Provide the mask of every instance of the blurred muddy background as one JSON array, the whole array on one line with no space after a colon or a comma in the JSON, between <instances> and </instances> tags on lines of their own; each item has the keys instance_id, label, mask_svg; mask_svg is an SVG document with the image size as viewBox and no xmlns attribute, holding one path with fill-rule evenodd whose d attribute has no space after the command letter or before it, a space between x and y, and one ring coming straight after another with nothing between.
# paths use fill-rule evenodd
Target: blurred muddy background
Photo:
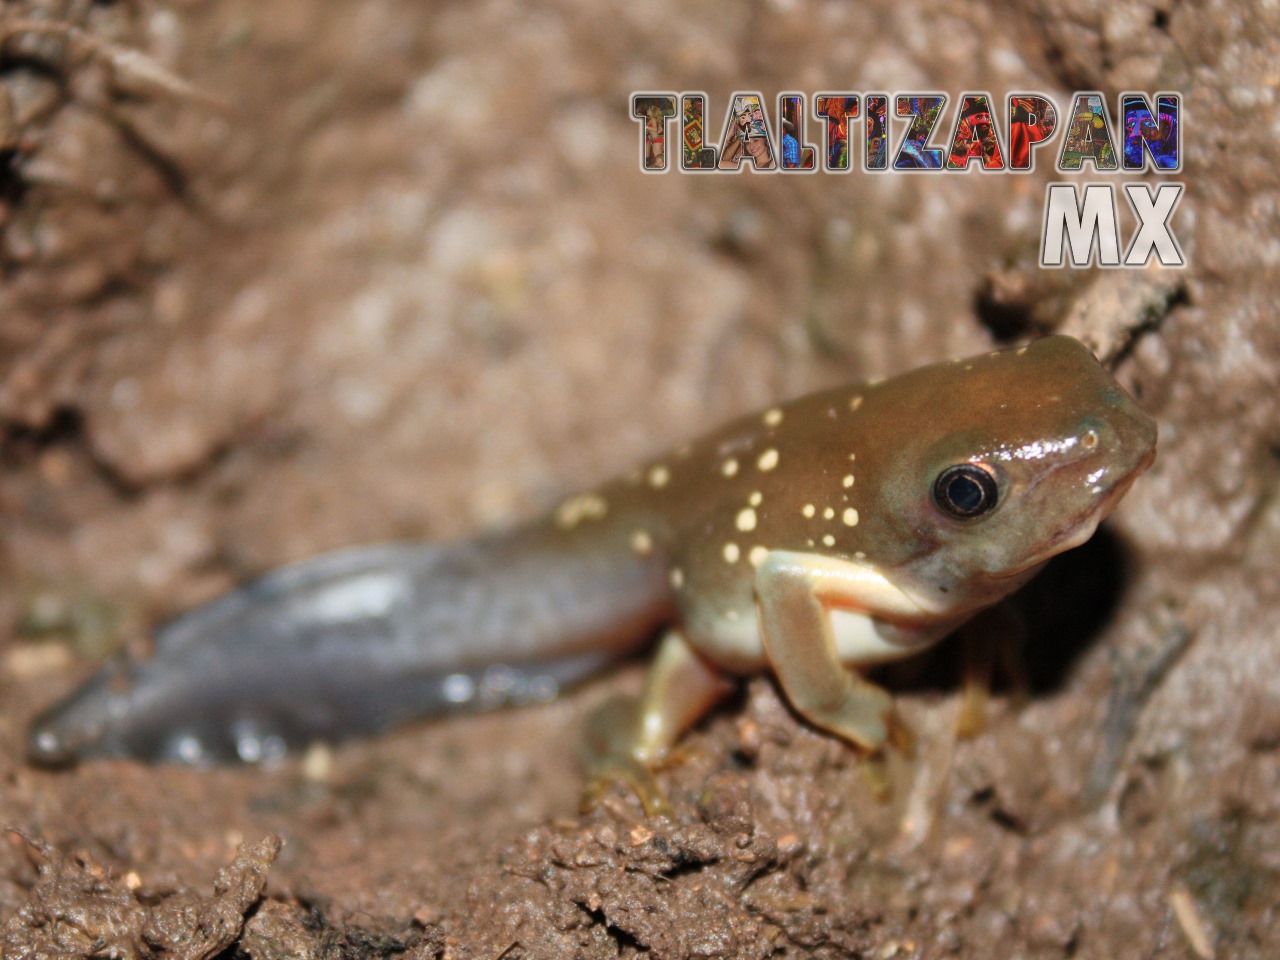
<instances>
[{"instance_id":1,"label":"blurred muddy background","mask_svg":"<svg viewBox=\"0 0 1280 960\"><path fill-rule=\"evenodd\" d=\"M0 825L0 915L3 955L529 957L1274 957L1280 946L1280 370L1279 9L1263 5L1059 0L689 3L150 0L29 0L0 6ZM398 537L450 538L521 518L730 416L809 389L1017 341L1055 328L1090 337L1161 425L1161 455L1096 542L1058 563L1020 600L1032 624L1027 702L997 691L985 736L957 743L955 645L891 677L921 741L918 757L891 762L892 799L877 803L852 753L797 723L765 681L690 737L684 762L664 776L677 817L649 822L621 792L591 817L578 818L576 748L585 713L607 693L638 686L639 664L549 707L430 724L265 770L180 771L106 762L54 773L25 765L25 724L119 645L145 646L146 626L276 564L338 546ZM1065 111L1073 90L1183 92L1186 196L1173 224L1191 265L1181 274L1041 271L1035 260L1052 147L1033 176L642 176L633 90L706 90L714 130L734 88L763 91L1047 91Z\"/></svg>"}]
</instances>

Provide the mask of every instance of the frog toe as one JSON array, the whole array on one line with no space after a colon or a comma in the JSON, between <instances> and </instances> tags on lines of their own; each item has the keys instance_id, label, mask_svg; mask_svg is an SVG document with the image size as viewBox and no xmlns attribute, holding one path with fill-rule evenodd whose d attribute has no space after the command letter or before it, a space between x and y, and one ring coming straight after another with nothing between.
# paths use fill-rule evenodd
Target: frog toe
<instances>
[{"instance_id":1,"label":"frog toe","mask_svg":"<svg viewBox=\"0 0 1280 960\"><path fill-rule=\"evenodd\" d=\"M586 772L585 785L580 805L582 812L590 812L616 787L621 786L639 799L647 815L669 814L670 806L664 793L658 785L650 765L636 755L636 733L639 724L640 704L635 698L619 696L607 701L590 714L581 758Z\"/></svg>"},{"instance_id":2,"label":"frog toe","mask_svg":"<svg viewBox=\"0 0 1280 960\"><path fill-rule=\"evenodd\" d=\"M659 785L652 771L644 764L630 757L603 758L588 770L579 810L584 814L590 812L602 803L605 797L619 787L635 796L640 802L646 816L671 816L671 806L665 793Z\"/></svg>"}]
</instances>

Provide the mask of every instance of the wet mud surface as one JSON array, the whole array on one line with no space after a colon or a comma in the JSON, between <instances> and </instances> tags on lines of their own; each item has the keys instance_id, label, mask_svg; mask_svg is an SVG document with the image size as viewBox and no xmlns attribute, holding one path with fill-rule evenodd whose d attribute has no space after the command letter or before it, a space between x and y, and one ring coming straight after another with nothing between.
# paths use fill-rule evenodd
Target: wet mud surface
<instances>
[{"instance_id":1,"label":"wet mud surface","mask_svg":"<svg viewBox=\"0 0 1280 960\"><path fill-rule=\"evenodd\" d=\"M0 950L7 956L559 958L566 957L1273 957L1280 948L1280 260L1280 149L1268 121L1280 84L1280 27L1275 10L1125 2L638 4L125 2L33 1L0 4L0 826ZM1056 562L1016 600L1029 624L1026 697L998 682L983 736L957 741L958 644L885 673L919 739L918 751L871 773L848 749L798 722L765 679L707 720L661 777L673 816L651 819L621 790L580 817L577 745L592 707L642 680L639 661L546 706L411 726L383 739L315 749L274 769L183 770L104 761L52 772L25 763L25 725L116 647L145 651L148 626L272 566L334 547L401 537L452 538L525 517L736 414L815 388L988 348L1056 329L1088 339L1161 426L1160 457L1095 541ZM627 96L639 89L707 91L713 117L737 90L1042 90L1064 105L1073 90L1183 92L1186 195L1173 223L1190 265L1180 273L1043 271L1035 264L1049 159L1031 176L643 177Z\"/></svg>"}]
</instances>

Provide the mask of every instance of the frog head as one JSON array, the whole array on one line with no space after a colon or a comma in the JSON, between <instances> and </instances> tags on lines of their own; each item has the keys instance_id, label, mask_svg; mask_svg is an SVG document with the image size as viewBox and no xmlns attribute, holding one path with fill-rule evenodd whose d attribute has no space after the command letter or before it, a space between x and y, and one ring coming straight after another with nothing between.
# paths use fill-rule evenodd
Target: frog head
<instances>
[{"instance_id":1,"label":"frog head","mask_svg":"<svg viewBox=\"0 0 1280 960\"><path fill-rule=\"evenodd\" d=\"M922 369L887 382L867 395L867 404L883 408L882 422L892 429L868 445L866 459L877 458L883 482L874 493L882 500L869 514L883 524L881 539L895 548L876 559L883 573L924 608L944 614L966 614L994 602L1029 579L1050 557L1085 542L1155 456L1156 425L1078 340L1056 335L1020 348Z\"/></svg>"}]
</instances>

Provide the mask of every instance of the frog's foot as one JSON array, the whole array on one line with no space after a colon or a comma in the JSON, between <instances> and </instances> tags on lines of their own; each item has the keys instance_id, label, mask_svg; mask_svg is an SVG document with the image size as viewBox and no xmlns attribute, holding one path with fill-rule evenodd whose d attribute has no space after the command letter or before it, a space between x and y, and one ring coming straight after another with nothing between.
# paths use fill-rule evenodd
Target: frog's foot
<instances>
[{"instance_id":1,"label":"frog's foot","mask_svg":"<svg viewBox=\"0 0 1280 960\"><path fill-rule=\"evenodd\" d=\"M811 723L845 740L865 755L878 755L888 743L897 746L904 735L907 743L913 743L914 739L903 721L898 717L891 696L884 690L851 671L842 671L840 687L836 696L807 696L808 690L792 691L791 700L798 712Z\"/></svg>"},{"instance_id":2,"label":"frog's foot","mask_svg":"<svg viewBox=\"0 0 1280 960\"><path fill-rule=\"evenodd\" d=\"M962 740L977 736L986 729L991 696L994 662L997 657L1013 688L1013 701L1016 708L1025 702L1030 685L1020 657L1026 632L1025 623L1008 605L1002 604L983 612L961 630L963 665L962 695L955 723L955 735Z\"/></svg>"},{"instance_id":3,"label":"frog's foot","mask_svg":"<svg viewBox=\"0 0 1280 960\"><path fill-rule=\"evenodd\" d=\"M961 697L954 725L955 736L959 739L971 739L982 733L987 725L992 675L991 649L989 644L980 642L971 634L966 634L963 639L963 675Z\"/></svg>"},{"instance_id":4,"label":"frog's foot","mask_svg":"<svg viewBox=\"0 0 1280 960\"><path fill-rule=\"evenodd\" d=\"M615 786L621 785L638 797L647 816L670 814L670 806L649 765L635 755L634 748L636 732L639 726L640 704L635 698L619 696L607 701L590 714L583 744L582 761L585 772L585 782L580 804L580 812L587 813L595 809Z\"/></svg>"},{"instance_id":5,"label":"frog's foot","mask_svg":"<svg viewBox=\"0 0 1280 960\"><path fill-rule=\"evenodd\" d=\"M915 757L916 743L916 735L913 729L895 708L887 717L888 735L887 744L908 759Z\"/></svg>"},{"instance_id":6,"label":"frog's foot","mask_svg":"<svg viewBox=\"0 0 1280 960\"><path fill-rule=\"evenodd\" d=\"M1030 676L1027 670L1024 652L1027 638L1027 626L1025 620L1018 614L1011 612L1006 615L1007 631L1003 630L995 637L995 646L1000 668L1007 678L1011 688L1011 697L1013 709L1019 712L1030 700L1032 686Z\"/></svg>"},{"instance_id":7,"label":"frog's foot","mask_svg":"<svg viewBox=\"0 0 1280 960\"><path fill-rule=\"evenodd\" d=\"M911 727L892 706L882 721L886 730L886 738L878 749L870 751L855 743L855 747L862 758L862 771L867 788L878 802L886 803L893 798L893 782L887 754L888 749L892 749L909 759L915 756L916 736Z\"/></svg>"},{"instance_id":8,"label":"frog's foot","mask_svg":"<svg viewBox=\"0 0 1280 960\"><path fill-rule=\"evenodd\" d=\"M653 769L667 757L679 736L733 688L729 681L695 652L681 633L672 630L662 639L640 700L618 697L606 702L590 718L584 748L587 783L582 805L585 811L594 807L613 785L622 783L638 796L647 814L667 813L670 808L653 775Z\"/></svg>"},{"instance_id":9,"label":"frog's foot","mask_svg":"<svg viewBox=\"0 0 1280 960\"><path fill-rule=\"evenodd\" d=\"M885 755L881 752L864 757L861 767L864 783L874 799L880 803L887 803L893 798L893 782Z\"/></svg>"},{"instance_id":10,"label":"frog's foot","mask_svg":"<svg viewBox=\"0 0 1280 960\"><path fill-rule=\"evenodd\" d=\"M913 730L896 709L892 697L884 690L851 671L847 671L843 677L841 695L832 702L803 702L795 704L799 712L813 724L834 734L853 746L862 759L862 771L868 788L877 801L886 802L892 797L893 789L886 751L891 748L908 758L914 757L916 740Z\"/></svg>"}]
</instances>

